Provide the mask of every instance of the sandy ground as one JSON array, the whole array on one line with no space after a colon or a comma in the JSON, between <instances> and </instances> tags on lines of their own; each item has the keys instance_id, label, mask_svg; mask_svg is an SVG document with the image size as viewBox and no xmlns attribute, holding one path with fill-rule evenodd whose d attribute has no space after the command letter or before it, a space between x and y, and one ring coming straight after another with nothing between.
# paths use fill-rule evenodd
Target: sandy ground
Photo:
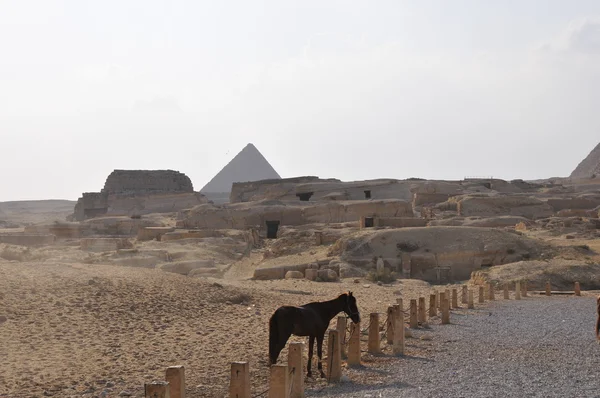
<instances>
[{"instance_id":1,"label":"sandy ground","mask_svg":"<svg viewBox=\"0 0 600 398\"><path fill-rule=\"evenodd\" d=\"M425 282L413 280L399 281L392 286L380 286L364 281L358 284L349 279L338 283L316 283L302 280L290 281L207 281L164 272L160 270L94 264L36 263L0 261L0 315L6 318L0 326L0 347L3 360L0 364L0 396L13 397L60 396L115 396L123 392L143 397L143 383L163 379L166 366L181 364L185 366L189 394L193 397L223 397L227 391L230 361L249 361L251 366L253 391L258 393L267 386L268 318L277 307L284 304L302 304L312 301L329 299L351 289L356 296L363 316L371 312L381 312L401 294L406 300L430 289ZM322 385L322 381L307 381L307 387Z\"/></svg>"}]
</instances>

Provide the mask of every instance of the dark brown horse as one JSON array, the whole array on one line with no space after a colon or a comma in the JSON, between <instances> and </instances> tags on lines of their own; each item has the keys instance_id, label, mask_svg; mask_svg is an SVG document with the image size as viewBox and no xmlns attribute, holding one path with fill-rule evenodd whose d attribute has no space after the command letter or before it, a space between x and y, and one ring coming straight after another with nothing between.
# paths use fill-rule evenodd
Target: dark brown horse
<instances>
[{"instance_id":1,"label":"dark brown horse","mask_svg":"<svg viewBox=\"0 0 600 398\"><path fill-rule=\"evenodd\" d=\"M275 364L281 351L285 346L290 335L309 336L309 347L307 369L307 376L312 377L311 365L313 354L313 346L316 337L317 342L318 368L321 377L325 377L322 367L322 346L325 333L332 318L342 311L346 313L354 323L360 322L360 316L355 298L351 291L340 295L332 300L321 302L312 302L299 307L293 306L281 306L272 315L269 322L269 355L271 364Z\"/></svg>"},{"instance_id":2,"label":"dark brown horse","mask_svg":"<svg viewBox=\"0 0 600 398\"><path fill-rule=\"evenodd\" d=\"M596 326L595 330L597 339L600 340L600 296L598 296L597 301L597 319Z\"/></svg>"}]
</instances>

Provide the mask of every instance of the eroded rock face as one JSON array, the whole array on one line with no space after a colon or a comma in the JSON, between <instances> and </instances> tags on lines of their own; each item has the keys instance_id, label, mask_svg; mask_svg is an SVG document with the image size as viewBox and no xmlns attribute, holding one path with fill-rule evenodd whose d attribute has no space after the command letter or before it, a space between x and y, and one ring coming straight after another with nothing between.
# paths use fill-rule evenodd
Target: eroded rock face
<instances>
[{"instance_id":1,"label":"eroded rock face","mask_svg":"<svg viewBox=\"0 0 600 398\"><path fill-rule=\"evenodd\" d=\"M580 162L578 166L574 169L570 176L572 178L589 178L600 175L600 142L588 155L585 159Z\"/></svg>"},{"instance_id":2,"label":"eroded rock face","mask_svg":"<svg viewBox=\"0 0 600 398\"><path fill-rule=\"evenodd\" d=\"M468 195L457 199L458 206L457 207L458 213L462 216L498 216L502 215L519 216L531 219L535 219L549 217L554 213L554 209L548 204L536 198L528 196L486 195L477 196L473 195Z\"/></svg>"}]
</instances>

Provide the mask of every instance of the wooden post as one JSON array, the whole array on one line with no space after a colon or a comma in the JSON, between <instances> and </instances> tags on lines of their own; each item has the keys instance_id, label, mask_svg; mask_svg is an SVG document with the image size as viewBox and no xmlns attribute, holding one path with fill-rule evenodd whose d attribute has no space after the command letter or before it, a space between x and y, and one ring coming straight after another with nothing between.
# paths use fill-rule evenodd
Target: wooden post
<instances>
[{"instance_id":1,"label":"wooden post","mask_svg":"<svg viewBox=\"0 0 600 398\"><path fill-rule=\"evenodd\" d=\"M457 289L453 288L455 289L452 289L452 308L458 308L458 298Z\"/></svg>"},{"instance_id":2,"label":"wooden post","mask_svg":"<svg viewBox=\"0 0 600 398\"><path fill-rule=\"evenodd\" d=\"M442 324L449 324L450 322L450 301L447 297L442 300Z\"/></svg>"},{"instance_id":3,"label":"wooden post","mask_svg":"<svg viewBox=\"0 0 600 398\"><path fill-rule=\"evenodd\" d=\"M339 335L341 350L340 348L341 356L342 358L346 358L347 354L346 345L346 334L347 320L345 316L338 316L337 321L336 329Z\"/></svg>"},{"instance_id":4,"label":"wooden post","mask_svg":"<svg viewBox=\"0 0 600 398\"><path fill-rule=\"evenodd\" d=\"M437 316L436 298L436 294L430 294L429 311L429 318Z\"/></svg>"},{"instance_id":5,"label":"wooden post","mask_svg":"<svg viewBox=\"0 0 600 398\"><path fill-rule=\"evenodd\" d=\"M438 310L441 310L441 297L440 295L441 293L438 289L436 292L436 305Z\"/></svg>"},{"instance_id":6,"label":"wooden post","mask_svg":"<svg viewBox=\"0 0 600 398\"><path fill-rule=\"evenodd\" d=\"M372 354L377 354L381 352L380 346L379 325L379 313L370 313L370 319L368 339L368 352Z\"/></svg>"},{"instance_id":7,"label":"wooden post","mask_svg":"<svg viewBox=\"0 0 600 398\"><path fill-rule=\"evenodd\" d=\"M340 348L341 344L341 339L337 330L330 329L328 332L328 336L327 359L328 359L327 366L327 378L329 382L339 382L341 378L341 352Z\"/></svg>"},{"instance_id":8,"label":"wooden post","mask_svg":"<svg viewBox=\"0 0 600 398\"><path fill-rule=\"evenodd\" d=\"M575 285L574 290L575 296L581 296L580 284L579 282L575 282Z\"/></svg>"},{"instance_id":9,"label":"wooden post","mask_svg":"<svg viewBox=\"0 0 600 398\"><path fill-rule=\"evenodd\" d=\"M391 345L393 343L394 329L394 308L393 306L389 306L387 310L386 332L386 335L387 343Z\"/></svg>"},{"instance_id":10,"label":"wooden post","mask_svg":"<svg viewBox=\"0 0 600 398\"><path fill-rule=\"evenodd\" d=\"M410 327L413 328L417 328L418 326L417 300L415 299L411 299L410 302Z\"/></svg>"},{"instance_id":11,"label":"wooden post","mask_svg":"<svg viewBox=\"0 0 600 398\"><path fill-rule=\"evenodd\" d=\"M418 320L421 325L424 325L426 322L426 302L425 297L421 297L419 298L418 307Z\"/></svg>"},{"instance_id":12,"label":"wooden post","mask_svg":"<svg viewBox=\"0 0 600 398\"><path fill-rule=\"evenodd\" d=\"M521 300L521 286L520 281L517 281L515 285L515 299L517 300Z\"/></svg>"},{"instance_id":13,"label":"wooden post","mask_svg":"<svg viewBox=\"0 0 600 398\"><path fill-rule=\"evenodd\" d=\"M445 299L449 301L450 303L451 299L451 293L450 289L446 288L445 291Z\"/></svg>"},{"instance_id":14,"label":"wooden post","mask_svg":"<svg viewBox=\"0 0 600 398\"><path fill-rule=\"evenodd\" d=\"M462 294L461 301L463 304L467 304L468 302L468 289L467 285L463 285L462 288Z\"/></svg>"},{"instance_id":15,"label":"wooden post","mask_svg":"<svg viewBox=\"0 0 600 398\"><path fill-rule=\"evenodd\" d=\"M290 370L290 379L291 387L290 398L304 398L304 388L303 365L303 349L304 343L300 342L290 342L288 350L288 367ZM339 348L338 350L337 349L339 355Z\"/></svg>"},{"instance_id":16,"label":"wooden post","mask_svg":"<svg viewBox=\"0 0 600 398\"><path fill-rule=\"evenodd\" d=\"M493 284L491 283L488 284L489 288L489 300L493 301L494 299L495 301L495 288Z\"/></svg>"},{"instance_id":17,"label":"wooden post","mask_svg":"<svg viewBox=\"0 0 600 398\"><path fill-rule=\"evenodd\" d=\"M165 380L169 383L170 387L170 398L186 398L185 389L185 377L184 366L179 365L177 366L171 366L166 369L166 376Z\"/></svg>"},{"instance_id":18,"label":"wooden post","mask_svg":"<svg viewBox=\"0 0 600 398\"><path fill-rule=\"evenodd\" d=\"M527 288L528 282L526 281L524 281L522 285L522 297L527 297L528 287Z\"/></svg>"},{"instance_id":19,"label":"wooden post","mask_svg":"<svg viewBox=\"0 0 600 398\"><path fill-rule=\"evenodd\" d=\"M508 284L505 283L503 288L504 298L505 299L509 299L509 293Z\"/></svg>"},{"instance_id":20,"label":"wooden post","mask_svg":"<svg viewBox=\"0 0 600 398\"><path fill-rule=\"evenodd\" d=\"M473 290L469 290L468 293L468 308L470 309L474 309L474 299Z\"/></svg>"},{"instance_id":21,"label":"wooden post","mask_svg":"<svg viewBox=\"0 0 600 398\"><path fill-rule=\"evenodd\" d=\"M405 334L404 321L403 310L400 305L395 305L393 308L394 314L393 318L394 324L393 322L394 337L392 345L392 350L394 355L404 355L404 346Z\"/></svg>"},{"instance_id":22,"label":"wooden post","mask_svg":"<svg viewBox=\"0 0 600 398\"><path fill-rule=\"evenodd\" d=\"M168 382L164 381L154 381L150 383L144 384L145 398L170 398L170 387Z\"/></svg>"},{"instance_id":23,"label":"wooden post","mask_svg":"<svg viewBox=\"0 0 600 398\"><path fill-rule=\"evenodd\" d=\"M289 398L289 386L288 365L272 365L271 367L269 389L268 398Z\"/></svg>"},{"instance_id":24,"label":"wooden post","mask_svg":"<svg viewBox=\"0 0 600 398\"><path fill-rule=\"evenodd\" d=\"M229 398L251 398L250 391L250 383L249 362L231 362L231 373L229 391Z\"/></svg>"},{"instance_id":25,"label":"wooden post","mask_svg":"<svg viewBox=\"0 0 600 398\"><path fill-rule=\"evenodd\" d=\"M446 296L445 292L440 292L439 299L439 308L442 315L443 317L443 303L446 298Z\"/></svg>"},{"instance_id":26,"label":"wooden post","mask_svg":"<svg viewBox=\"0 0 600 398\"><path fill-rule=\"evenodd\" d=\"M550 296L551 294L551 286L549 281L547 281L546 284L546 296Z\"/></svg>"},{"instance_id":27,"label":"wooden post","mask_svg":"<svg viewBox=\"0 0 600 398\"><path fill-rule=\"evenodd\" d=\"M481 286L479 288L479 295L478 302L480 303L484 303L484 288L485 287Z\"/></svg>"},{"instance_id":28,"label":"wooden post","mask_svg":"<svg viewBox=\"0 0 600 398\"><path fill-rule=\"evenodd\" d=\"M360 347L360 322L356 323L352 322L350 325L350 335L348 341L348 355L347 364L350 366L356 365L360 365L360 358L361 354Z\"/></svg>"}]
</instances>

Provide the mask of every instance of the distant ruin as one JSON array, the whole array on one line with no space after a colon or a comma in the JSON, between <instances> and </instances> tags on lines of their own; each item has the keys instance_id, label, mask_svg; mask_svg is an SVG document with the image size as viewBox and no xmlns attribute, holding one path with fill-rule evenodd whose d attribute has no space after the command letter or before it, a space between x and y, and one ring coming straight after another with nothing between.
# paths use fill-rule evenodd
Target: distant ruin
<instances>
[{"instance_id":1,"label":"distant ruin","mask_svg":"<svg viewBox=\"0 0 600 398\"><path fill-rule=\"evenodd\" d=\"M194 192L191 180L185 174L171 170L114 170L107 178L103 189L99 192L93 192L83 193L77 202L72 219L80 221L90 218L106 215L139 215L154 212L170 212L208 202L203 195Z\"/></svg>"}]
</instances>

